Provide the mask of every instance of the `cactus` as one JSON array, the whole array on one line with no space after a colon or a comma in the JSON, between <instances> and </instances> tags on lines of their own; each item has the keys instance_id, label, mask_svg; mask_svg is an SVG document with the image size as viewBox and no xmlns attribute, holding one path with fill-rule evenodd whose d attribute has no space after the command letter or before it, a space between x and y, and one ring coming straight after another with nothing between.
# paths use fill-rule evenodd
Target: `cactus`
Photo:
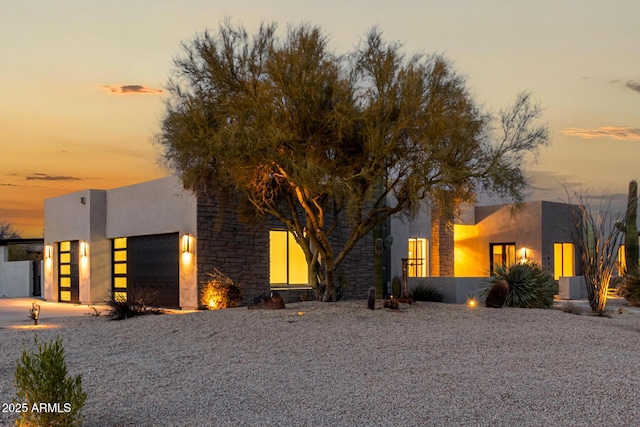
<instances>
[{"instance_id":1,"label":"cactus","mask_svg":"<svg viewBox=\"0 0 640 427\"><path fill-rule=\"evenodd\" d=\"M626 273L634 276L638 276L638 266L639 252L638 239L637 216L637 201L638 197L637 188L637 181L634 180L629 183L629 191L625 219L624 223L616 222L616 227L625 234L625 251Z\"/></svg>"}]
</instances>

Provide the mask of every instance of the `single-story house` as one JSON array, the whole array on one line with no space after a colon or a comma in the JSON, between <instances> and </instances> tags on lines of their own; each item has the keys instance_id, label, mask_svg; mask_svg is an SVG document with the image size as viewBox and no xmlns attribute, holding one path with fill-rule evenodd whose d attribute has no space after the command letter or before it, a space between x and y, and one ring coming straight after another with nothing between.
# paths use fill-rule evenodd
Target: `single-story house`
<instances>
[{"instance_id":1,"label":"single-story house","mask_svg":"<svg viewBox=\"0 0 640 427\"><path fill-rule=\"evenodd\" d=\"M210 273L217 269L242 287L243 303L270 290L276 290L288 296L313 298L303 254L293 238L277 220L266 218L249 221L241 219L229 206L185 190L176 176L109 190L85 190L45 200L45 231L44 296L47 300L94 304L116 295L125 296L132 285L159 293L161 304L167 307L200 308L199 294ZM424 282L444 291L445 301L463 303L470 292L477 290L480 279L488 277L495 263L513 263L525 259L535 260L553 273L555 278L579 275L580 271L571 231L570 205L548 202L528 202L515 215L508 205L471 207L459 222L439 233L432 230L434 223L426 211L411 222L394 218L385 224L385 234L393 236L393 242L384 253L384 280L389 290L393 276L403 277L402 260L406 260L406 274L411 287ZM365 298L373 282L374 241L371 236L359 242L341 266L338 276L347 283L344 298Z\"/></svg>"},{"instance_id":2,"label":"single-story house","mask_svg":"<svg viewBox=\"0 0 640 427\"><path fill-rule=\"evenodd\" d=\"M172 176L144 183L108 190L84 190L45 200L45 231L44 298L48 300L78 303L97 303L114 296L126 296L132 287L155 292L160 304L165 307L196 308L200 306L199 299L200 290L215 268L241 286L244 303L271 290L312 298L306 265L300 248L278 220L266 218L247 223L226 206L206 197L198 197L184 188L178 178ZM365 296L373 276L370 266L373 258L371 239L362 239L345 260L345 268L338 271L339 278L349 283L344 297Z\"/></svg>"}]
</instances>

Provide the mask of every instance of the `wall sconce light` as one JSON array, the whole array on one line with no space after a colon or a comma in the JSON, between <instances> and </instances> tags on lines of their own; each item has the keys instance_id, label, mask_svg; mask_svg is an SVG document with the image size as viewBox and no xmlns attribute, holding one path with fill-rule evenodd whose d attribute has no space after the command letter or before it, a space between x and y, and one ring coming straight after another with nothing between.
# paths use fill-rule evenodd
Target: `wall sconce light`
<instances>
[{"instance_id":1,"label":"wall sconce light","mask_svg":"<svg viewBox=\"0 0 640 427\"><path fill-rule=\"evenodd\" d=\"M527 262L528 250L526 247L522 247L520 251L520 262L523 264Z\"/></svg>"},{"instance_id":2,"label":"wall sconce light","mask_svg":"<svg viewBox=\"0 0 640 427\"><path fill-rule=\"evenodd\" d=\"M191 251L191 237L189 234L185 234L182 238L182 252L183 254L190 253Z\"/></svg>"},{"instance_id":3,"label":"wall sconce light","mask_svg":"<svg viewBox=\"0 0 640 427\"><path fill-rule=\"evenodd\" d=\"M81 202L81 204L85 205L86 203L86 197L82 196L80 200Z\"/></svg>"},{"instance_id":4,"label":"wall sconce light","mask_svg":"<svg viewBox=\"0 0 640 427\"><path fill-rule=\"evenodd\" d=\"M52 255L52 246L50 245L45 245L44 250L44 255L45 259L51 259Z\"/></svg>"},{"instance_id":5,"label":"wall sconce light","mask_svg":"<svg viewBox=\"0 0 640 427\"><path fill-rule=\"evenodd\" d=\"M84 258L85 257L87 256L87 244L85 241L81 241L80 244L80 256Z\"/></svg>"}]
</instances>

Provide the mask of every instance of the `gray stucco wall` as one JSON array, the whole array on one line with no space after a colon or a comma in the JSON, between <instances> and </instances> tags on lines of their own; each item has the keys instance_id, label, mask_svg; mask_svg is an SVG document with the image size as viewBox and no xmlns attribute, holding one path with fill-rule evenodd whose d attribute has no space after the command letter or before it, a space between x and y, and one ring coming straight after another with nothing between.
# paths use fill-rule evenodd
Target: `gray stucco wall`
<instances>
[{"instance_id":1,"label":"gray stucco wall","mask_svg":"<svg viewBox=\"0 0 640 427\"><path fill-rule=\"evenodd\" d=\"M33 274L32 265L32 261L8 261L8 246L0 246L0 297L27 297L31 296L32 278Z\"/></svg>"},{"instance_id":2,"label":"gray stucco wall","mask_svg":"<svg viewBox=\"0 0 640 427\"><path fill-rule=\"evenodd\" d=\"M44 262L44 299L58 301L57 242L78 240L87 243L88 257L79 263L80 303L100 303L111 296L111 242L112 238L169 233L189 234L196 239L196 221L197 209L195 196L191 192L184 190L178 178L171 176L165 178L110 190L85 190L45 200L45 244L52 247L52 257ZM180 261L180 304L184 309L197 307L197 289L195 259L194 253L189 257L181 257Z\"/></svg>"}]
</instances>

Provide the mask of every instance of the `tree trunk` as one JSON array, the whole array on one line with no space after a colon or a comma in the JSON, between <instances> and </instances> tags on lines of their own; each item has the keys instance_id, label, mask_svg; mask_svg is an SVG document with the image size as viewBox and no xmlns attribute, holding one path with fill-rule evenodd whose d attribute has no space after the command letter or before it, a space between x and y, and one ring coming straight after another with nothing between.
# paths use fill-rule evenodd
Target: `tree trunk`
<instances>
[{"instance_id":1,"label":"tree trunk","mask_svg":"<svg viewBox=\"0 0 640 427\"><path fill-rule=\"evenodd\" d=\"M325 267L326 271L325 272L326 276L325 277L325 291L322 300L324 302L334 302L338 300L337 292L335 287L334 278L334 270L333 266L326 262Z\"/></svg>"}]
</instances>

